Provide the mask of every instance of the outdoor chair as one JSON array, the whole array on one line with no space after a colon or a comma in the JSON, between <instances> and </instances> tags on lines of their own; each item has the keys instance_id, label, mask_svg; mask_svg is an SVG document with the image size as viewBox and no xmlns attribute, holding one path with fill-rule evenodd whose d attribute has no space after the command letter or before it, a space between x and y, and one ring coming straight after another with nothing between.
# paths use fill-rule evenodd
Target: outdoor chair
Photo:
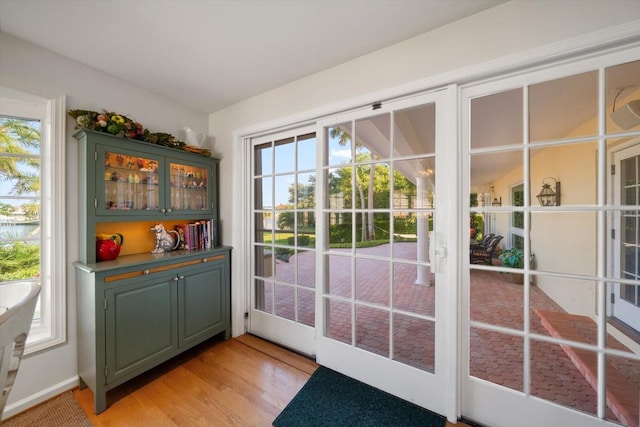
<instances>
[{"instance_id":1,"label":"outdoor chair","mask_svg":"<svg viewBox=\"0 0 640 427\"><path fill-rule=\"evenodd\" d=\"M24 297L6 311L0 315L0 419L1 419L8 396L16 377L25 346L27 337L31 324L40 291L40 286L36 284L31 284L27 289Z\"/></svg>"},{"instance_id":2,"label":"outdoor chair","mask_svg":"<svg viewBox=\"0 0 640 427\"><path fill-rule=\"evenodd\" d=\"M493 255L498 244L502 240L503 236L492 236L489 240L485 245L480 245L475 247L471 245L470 252L470 264L477 264L492 265L492 261Z\"/></svg>"},{"instance_id":3,"label":"outdoor chair","mask_svg":"<svg viewBox=\"0 0 640 427\"><path fill-rule=\"evenodd\" d=\"M496 235L492 233L489 233L484 236L480 241L475 241L470 244L470 247L473 248L481 249L485 249L490 240Z\"/></svg>"}]
</instances>

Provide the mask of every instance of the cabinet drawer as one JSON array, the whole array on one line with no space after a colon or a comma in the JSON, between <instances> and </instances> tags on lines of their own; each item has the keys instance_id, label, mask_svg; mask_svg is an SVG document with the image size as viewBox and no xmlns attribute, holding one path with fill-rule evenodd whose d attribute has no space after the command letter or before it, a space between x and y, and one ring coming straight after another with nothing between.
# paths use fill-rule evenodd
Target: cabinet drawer
<instances>
[{"instance_id":1,"label":"cabinet drawer","mask_svg":"<svg viewBox=\"0 0 640 427\"><path fill-rule=\"evenodd\" d=\"M205 263L223 260L225 259L225 255L215 255L211 256L164 265L160 266L134 270L105 276L102 280L106 283L110 283L143 276L148 276L154 274L197 265Z\"/></svg>"}]
</instances>

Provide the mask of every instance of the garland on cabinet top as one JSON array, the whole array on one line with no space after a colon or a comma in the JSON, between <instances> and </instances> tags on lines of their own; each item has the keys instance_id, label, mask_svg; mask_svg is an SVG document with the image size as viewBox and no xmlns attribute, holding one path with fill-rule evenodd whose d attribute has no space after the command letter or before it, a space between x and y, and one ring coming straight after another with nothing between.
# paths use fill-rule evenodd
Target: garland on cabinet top
<instances>
[{"instance_id":1,"label":"garland on cabinet top","mask_svg":"<svg viewBox=\"0 0 640 427\"><path fill-rule=\"evenodd\" d=\"M138 140L177 149L202 155L207 157L211 157L211 150L190 146L170 134L161 132L152 133L138 122L124 115L104 110L101 113L93 111L76 109L67 111L69 115L76 120L76 129L83 128L108 133L115 136Z\"/></svg>"}]
</instances>

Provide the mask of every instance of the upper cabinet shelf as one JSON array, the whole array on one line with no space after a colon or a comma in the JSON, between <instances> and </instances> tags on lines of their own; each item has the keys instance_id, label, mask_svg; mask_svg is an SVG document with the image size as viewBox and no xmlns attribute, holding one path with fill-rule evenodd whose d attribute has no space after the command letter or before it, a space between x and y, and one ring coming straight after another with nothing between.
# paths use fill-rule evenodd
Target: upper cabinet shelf
<instances>
[{"instance_id":1,"label":"upper cabinet shelf","mask_svg":"<svg viewBox=\"0 0 640 427\"><path fill-rule=\"evenodd\" d=\"M186 219L214 218L216 210L217 160L198 155L134 140L119 138L102 133L85 130L81 130L74 135L80 141L80 156L85 164L81 171L81 185L86 185L87 205L87 214L94 217L95 222L131 220L134 216L152 220L160 220L172 217Z\"/></svg>"}]
</instances>

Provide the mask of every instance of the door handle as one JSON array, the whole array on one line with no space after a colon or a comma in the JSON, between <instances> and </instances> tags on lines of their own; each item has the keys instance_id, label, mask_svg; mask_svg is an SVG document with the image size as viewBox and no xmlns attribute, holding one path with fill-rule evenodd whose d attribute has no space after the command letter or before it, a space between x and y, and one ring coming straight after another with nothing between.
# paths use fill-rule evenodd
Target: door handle
<instances>
[{"instance_id":1,"label":"door handle","mask_svg":"<svg viewBox=\"0 0 640 427\"><path fill-rule=\"evenodd\" d=\"M438 235L434 232L432 236L431 241L429 247L429 255L430 269L432 273L436 273L439 271L438 264L445 264L448 254L446 242L438 237Z\"/></svg>"}]
</instances>

